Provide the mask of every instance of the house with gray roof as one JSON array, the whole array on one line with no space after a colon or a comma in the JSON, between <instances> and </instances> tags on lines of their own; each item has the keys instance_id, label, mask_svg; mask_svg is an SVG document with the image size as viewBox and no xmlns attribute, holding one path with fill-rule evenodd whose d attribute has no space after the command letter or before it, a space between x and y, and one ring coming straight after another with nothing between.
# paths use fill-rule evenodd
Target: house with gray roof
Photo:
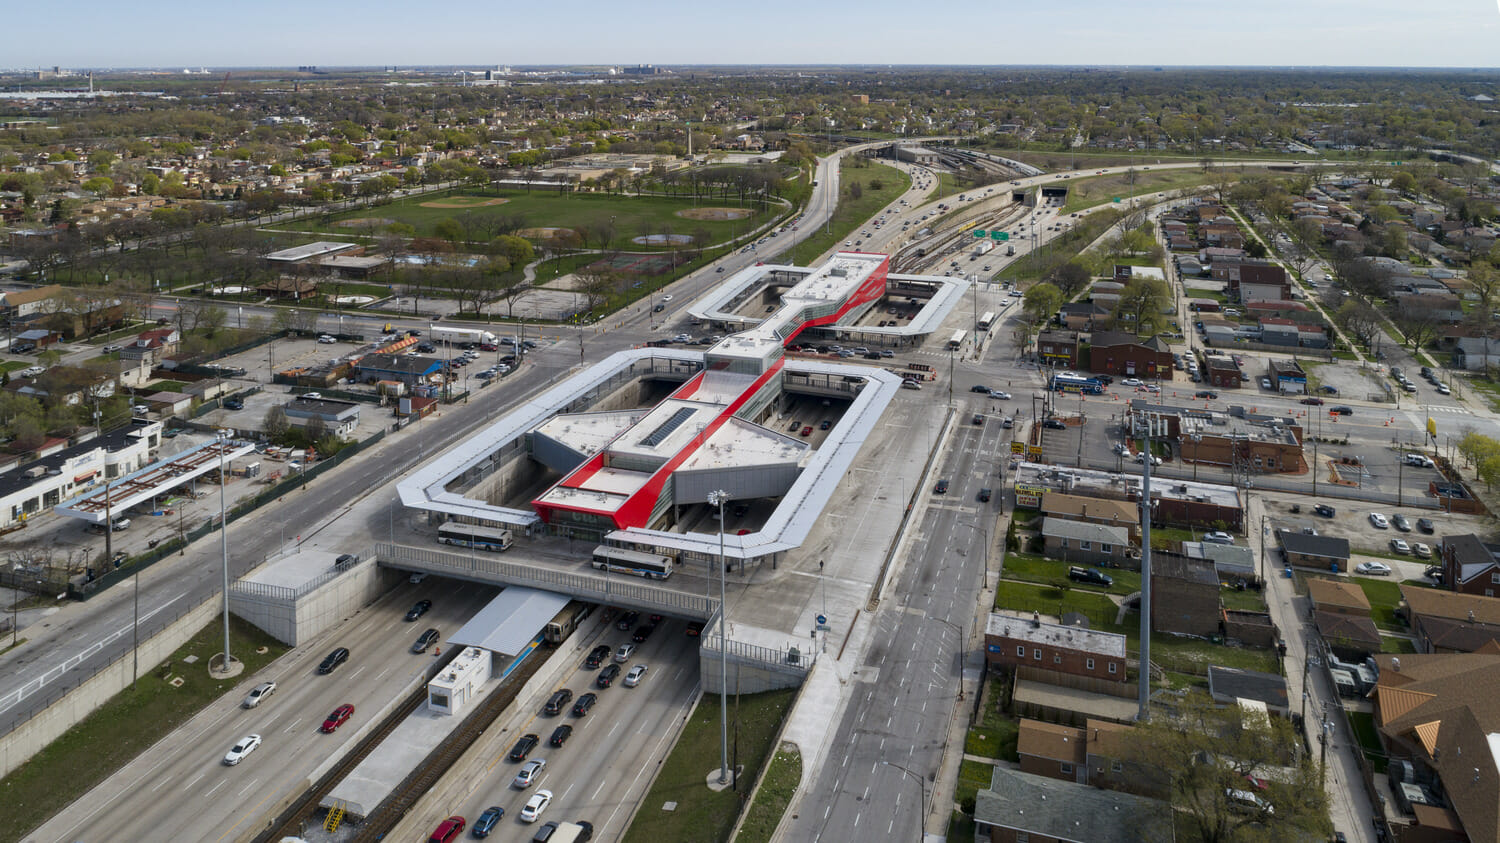
<instances>
[{"instance_id":1,"label":"house with gray roof","mask_svg":"<svg viewBox=\"0 0 1500 843\"><path fill-rule=\"evenodd\" d=\"M1466 337L1458 340L1452 352L1452 362L1455 367L1469 371L1480 371L1491 365L1500 365L1500 339L1493 339L1486 337Z\"/></svg>"},{"instance_id":2,"label":"house with gray roof","mask_svg":"<svg viewBox=\"0 0 1500 843\"><path fill-rule=\"evenodd\" d=\"M1264 703L1269 711L1284 717L1289 713L1287 684L1285 678L1275 674L1214 665L1208 667L1209 688L1211 699L1222 705L1234 705L1239 700L1250 700Z\"/></svg>"},{"instance_id":3,"label":"house with gray roof","mask_svg":"<svg viewBox=\"0 0 1500 843\"><path fill-rule=\"evenodd\" d=\"M977 791L975 802L976 837L997 841L1075 841L1079 843L1169 843L1174 842L1173 808L1166 802L1025 773L998 765L993 769L991 787Z\"/></svg>"},{"instance_id":4,"label":"house with gray roof","mask_svg":"<svg viewBox=\"0 0 1500 843\"><path fill-rule=\"evenodd\" d=\"M1123 565L1131 548L1129 528L1124 526L1115 526L1050 517L1043 520L1042 532L1046 556L1059 560L1092 564Z\"/></svg>"},{"instance_id":5,"label":"house with gray roof","mask_svg":"<svg viewBox=\"0 0 1500 843\"><path fill-rule=\"evenodd\" d=\"M1313 535L1280 529L1277 533L1288 565L1300 567L1312 567L1331 571L1336 564L1340 570L1347 570L1350 554L1348 539L1329 536Z\"/></svg>"}]
</instances>

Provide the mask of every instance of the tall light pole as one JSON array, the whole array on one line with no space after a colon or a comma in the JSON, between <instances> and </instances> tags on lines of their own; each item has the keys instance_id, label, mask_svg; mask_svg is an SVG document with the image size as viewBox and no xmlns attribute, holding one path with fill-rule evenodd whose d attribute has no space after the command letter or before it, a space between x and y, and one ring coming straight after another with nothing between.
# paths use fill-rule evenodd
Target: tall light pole
<instances>
[{"instance_id":1,"label":"tall light pole","mask_svg":"<svg viewBox=\"0 0 1500 843\"><path fill-rule=\"evenodd\" d=\"M919 843L925 839L925 820L927 815L925 782L921 776L902 765L883 760L881 764L897 769L905 776L909 776L918 784L919 792L919 802L918 839Z\"/></svg>"},{"instance_id":2,"label":"tall light pole","mask_svg":"<svg viewBox=\"0 0 1500 843\"><path fill-rule=\"evenodd\" d=\"M728 784L727 707L727 653L726 614L726 584L724 540L724 506L729 498L729 492L717 490L709 493L708 502L711 506L717 506L719 510L718 530L719 538L720 612L719 625L720 629L721 705L721 767L719 785Z\"/></svg>"},{"instance_id":3,"label":"tall light pole","mask_svg":"<svg viewBox=\"0 0 1500 843\"><path fill-rule=\"evenodd\" d=\"M230 643L229 620L230 615L229 598L229 560L227 538L226 499L225 486L227 482L224 456L229 438L229 431L220 429L216 433L216 443L219 449L221 520L220 526L222 559L224 632L224 655L221 663L222 671L227 674L230 669Z\"/></svg>"}]
</instances>

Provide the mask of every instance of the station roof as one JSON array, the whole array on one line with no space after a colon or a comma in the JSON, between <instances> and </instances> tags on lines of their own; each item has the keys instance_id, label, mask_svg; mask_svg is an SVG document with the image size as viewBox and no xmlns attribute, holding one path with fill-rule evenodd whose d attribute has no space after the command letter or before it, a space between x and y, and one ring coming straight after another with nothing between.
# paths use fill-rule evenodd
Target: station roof
<instances>
[{"instance_id":1,"label":"station roof","mask_svg":"<svg viewBox=\"0 0 1500 843\"><path fill-rule=\"evenodd\" d=\"M471 618L462 628L448 637L447 647L476 647L510 656L516 656L523 652L540 631L567 605L571 598L565 595L522 587L511 586L506 588Z\"/></svg>"},{"instance_id":2,"label":"station roof","mask_svg":"<svg viewBox=\"0 0 1500 843\"><path fill-rule=\"evenodd\" d=\"M645 414L644 410L560 414L538 427L535 432L564 444L585 455L591 455L600 451L622 433L633 425Z\"/></svg>"},{"instance_id":3,"label":"station roof","mask_svg":"<svg viewBox=\"0 0 1500 843\"><path fill-rule=\"evenodd\" d=\"M749 357L761 359L783 346L792 329L810 317L808 312L816 309L824 311L816 315L826 315L847 301L888 259L885 255L869 253L840 252L782 294L781 307L754 326L725 338L709 349L708 356Z\"/></svg>"},{"instance_id":4,"label":"station roof","mask_svg":"<svg viewBox=\"0 0 1500 843\"><path fill-rule=\"evenodd\" d=\"M357 248L357 244L340 242L324 241L318 241L270 253L265 256L266 260L278 262L299 262L312 258L332 255Z\"/></svg>"},{"instance_id":5,"label":"station roof","mask_svg":"<svg viewBox=\"0 0 1500 843\"><path fill-rule=\"evenodd\" d=\"M810 444L735 417L718 430L678 468L682 471L751 466L778 463L797 463L810 451Z\"/></svg>"},{"instance_id":6,"label":"station roof","mask_svg":"<svg viewBox=\"0 0 1500 843\"><path fill-rule=\"evenodd\" d=\"M255 452L254 445L245 441L231 440L224 442L213 440L158 461L85 494L65 502L54 509L58 514L83 520L90 523L102 524L106 519L106 511L116 516L128 508L161 496L176 487L219 468L221 456L225 463Z\"/></svg>"},{"instance_id":7,"label":"station roof","mask_svg":"<svg viewBox=\"0 0 1500 843\"><path fill-rule=\"evenodd\" d=\"M658 404L628 431L616 439L609 448L610 452L663 462L680 451L725 409L725 404L682 400L673 398Z\"/></svg>"}]
</instances>

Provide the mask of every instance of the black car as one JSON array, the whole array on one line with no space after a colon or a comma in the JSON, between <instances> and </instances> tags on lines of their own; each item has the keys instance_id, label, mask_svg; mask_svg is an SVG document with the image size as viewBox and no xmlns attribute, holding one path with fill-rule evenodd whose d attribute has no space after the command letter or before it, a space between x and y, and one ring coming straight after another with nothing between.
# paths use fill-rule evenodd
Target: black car
<instances>
[{"instance_id":1,"label":"black car","mask_svg":"<svg viewBox=\"0 0 1500 843\"><path fill-rule=\"evenodd\" d=\"M1433 534L1435 529L1434 523L1431 519L1425 518L1417 519L1416 526L1419 532L1426 534Z\"/></svg>"},{"instance_id":2,"label":"black car","mask_svg":"<svg viewBox=\"0 0 1500 843\"><path fill-rule=\"evenodd\" d=\"M508 756L509 761L520 762L526 760L530 752L534 750L540 741L539 736L535 734L526 734L517 741Z\"/></svg>"},{"instance_id":3,"label":"black car","mask_svg":"<svg viewBox=\"0 0 1500 843\"><path fill-rule=\"evenodd\" d=\"M990 387L983 385L975 385L971 387L971 392L988 394L990 391Z\"/></svg>"},{"instance_id":4,"label":"black car","mask_svg":"<svg viewBox=\"0 0 1500 843\"><path fill-rule=\"evenodd\" d=\"M1096 568L1069 567L1068 578L1074 581L1112 587L1113 579Z\"/></svg>"},{"instance_id":5,"label":"black car","mask_svg":"<svg viewBox=\"0 0 1500 843\"><path fill-rule=\"evenodd\" d=\"M349 654L349 650L343 647L339 647L330 653L322 662L318 668L318 674L329 674L341 664L348 660Z\"/></svg>"},{"instance_id":6,"label":"black car","mask_svg":"<svg viewBox=\"0 0 1500 843\"><path fill-rule=\"evenodd\" d=\"M1353 409L1344 405L1339 405L1330 408L1329 412L1341 416L1353 416Z\"/></svg>"},{"instance_id":7,"label":"black car","mask_svg":"<svg viewBox=\"0 0 1500 843\"><path fill-rule=\"evenodd\" d=\"M584 843L592 839L593 826L590 822L579 820L573 823L581 828L576 840L580 843Z\"/></svg>"},{"instance_id":8,"label":"black car","mask_svg":"<svg viewBox=\"0 0 1500 843\"><path fill-rule=\"evenodd\" d=\"M1332 518L1336 516L1336 510L1330 506L1321 504L1313 507L1313 512L1318 515L1323 517Z\"/></svg>"},{"instance_id":9,"label":"black car","mask_svg":"<svg viewBox=\"0 0 1500 843\"><path fill-rule=\"evenodd\" d=\"M551 747L561 747L566 742L573 732L573 726L564 723L553 730L548 742Z\"/></svg>"},{"instance_id":10,"label":"black car","mask_svg":"<svg viewBox=\"0 0 1500 843\"><path fill-rule=\"evenodd\" d=\"M612 663L604 667L600 672L596 680L597 686L601 688L607 688L611 686L614 680L621 673L621 668L619 664Z\"/></svg>"},{"instance_id":11,"label":"black car","mask_svg":"<svg viewBox=\"0 0 1500 843\"><path fill-rule=\"evenodd\" d=\"M1398 514L1394 514L1391 518L1391 523L1398 531L1405 532L1410 532L1412 528L1410 522L1404 515Z\"/></svg>"},{"instance_id":12,"label":"black car","mask_svg":"<svg viewBox=\"0 0 1500 843\"><path fill-rule=\"evenodd\" d=\"M582 717L586 715L596 702L597 698L595 693L586 693L579 697L572 709L572 715L576 717Z\"/></svg>"},{"instance_id":13,"label":"black car","mask_svg":"<svg viewBox=\"0 0 1500 843\"><path fill-rule=\"evenodd\" d=\"M1046 419L1043 423L1043 427L1048 429L1065 430L1067 429L1066 424L1060 420L1056 419Z\"/></svg>"},{"instance_id":14,"label":"black car","mask_svg":"<svg viewBox=\"0 0 1500 843\"><path fill-rule=\"evenodd\" d=\"M1219 395L1215 392L1207 390L1195 392L1195 398L1210 399L1217 399Z\"/></svg>"},{"instance_id":15,"label":"black car","mask_svg":"<svg viewBox=\"0 0 1500 843\"><path fill-rule=\"evenodd\" d=\"M636 630L633 636L633 640L638 643L643 642L654 632L655 626L651 624L647 624L640 627Z\"/></svg>"},{"instance_id":16,"label":"black car","mask_svg":"<svg viewBox=\"0 0 1500 843\"><path fill-rule=\"evenodd\" d=\"M229 399L224 402L224 408L231 410L244 410L244 405L243 401L236 399Z\"/></svg>"},{"instance_id":17,"label":"black car","mask_svg":"<svg viewBox=\"0 0 1500 843\"><path fill-rule=\"evenodd\" d=\"M1111 385L1113 382L1113 376L1101 374L1096 374L1092 378L1106 385Z\"/></svg>"},{"instance_id":18,"label":"black car","mask_svg":"<svg viewBox=\"0 0 1500 843\"><path fill-rule=\"evenodd\" d=\"M981 502L989 502L992 497L992 489L988 488L980 488L978 495L978 500Z\"/></svg>"},{"instance_id":19,"label":"black car","mask_svg":"<svg viewBox=\"0 0 1500 843\"><path fill-rule=\"evenodd\" d=\"M423 653L438 640L440 636L439 631L435 628L429 628L421 634L412 647L412 653Z\"/></svg>"},{"instance_id":20,"label":"black car","mask_svg":"<svg viewBox=\"0 0 1500 843\"><path fill-rule=\"evenodd\" d=\"M416 621L432 607L432 600L425 599L416 603L405 615L405 621L410 622Z\"/></svg>"},{"instance_id":21,"label":"black car","mask_svg":"<svg viewBox=\"0 0 1500 843\"><path fill-rule=\"evenodd\" d=\"M934 493L939 494L946 494L949 487L949 481L946 479L940 479L934 487Z\"/></svg>"},{"instance_id":22,"label":"black car","mask_svg":"<svg viewBox=\"0 0 1500 843\"><path fill-rule=\"evenodd\" d=\"M1319 391L1331 395L1337 395L1338 391L1336 387L1325 385L1319 387Z\"/></svg>"},{"instance_id":23,"label":"black car","mask_svg":"<svg viewBox=\"0 0 1500 843\"><path fill-rule=\"evenodd\" d=\"M639 612L635 611L627 611L616 624L616 628L622 631L629 631L634 625L639 616Z\"/></svg>"},{"instance_id":24,"label":"black car","mask_svg":"<svg viewBox=\"0 0 1500 843\"><path fill-rule=\"evenodd\" d=\"M573 698L573 694L571 690L567 689L562 689L555 692L550 698L545 706L545 713L549 715L555 715L561 712Z\"/></svg>"},{"instance_id":25,"label":"black car","mask_svg":"<svg viewBox=\"0 0 1500 843\"><path fill-rule=\"evenodd\" d=\"M601 644L593 649L585 661L585 667L588 669L597 669L605 660L609 658L612 649L609 645Z\"/></svg>"},{"instance_id":26,"label":"black car","mask_svg":"<svg viewBox=\"0 0 1500 843\"><path fill-rule=\"evenodd\" d=\"M687 624L685 630L686 637L700 637L705 624L700 621L692 621Z\"/></svg>"}]
</instances>

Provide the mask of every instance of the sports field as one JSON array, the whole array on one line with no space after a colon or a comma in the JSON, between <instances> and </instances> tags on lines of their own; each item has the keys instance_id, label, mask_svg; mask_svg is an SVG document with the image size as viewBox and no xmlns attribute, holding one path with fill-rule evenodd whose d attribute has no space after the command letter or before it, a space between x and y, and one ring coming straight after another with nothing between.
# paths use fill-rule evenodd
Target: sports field
<instances>
[{"instance_id":1,"label":"sports field","mask_svg":"<svg viewBox=\"0 0 1500 843\"><path fill-rule=\"evenodd\" d=\"M613 227L613 236L608 243L600 243L598 234L585 235L587 248L651 249L643 243L666 242L662 234L690 238L697 232L706 231L714 244L745 233L769 219L773 211L714 199L712 209L688 199L656 196L625 196L606 194L560 194L553 192L480 191L476 190L418 197L300 223L294 227L312 232L349 236L352 232L377 234L392 222L412 226L417 237L433 236L438 222L452 217L474 232L475 239L490 239L492 229L485 225L486 219L519 219L525 229L570 229L580 232L595 232ZM374 224L368 227L359 221L367 219Z\"/></svg>"}]
</instances>

